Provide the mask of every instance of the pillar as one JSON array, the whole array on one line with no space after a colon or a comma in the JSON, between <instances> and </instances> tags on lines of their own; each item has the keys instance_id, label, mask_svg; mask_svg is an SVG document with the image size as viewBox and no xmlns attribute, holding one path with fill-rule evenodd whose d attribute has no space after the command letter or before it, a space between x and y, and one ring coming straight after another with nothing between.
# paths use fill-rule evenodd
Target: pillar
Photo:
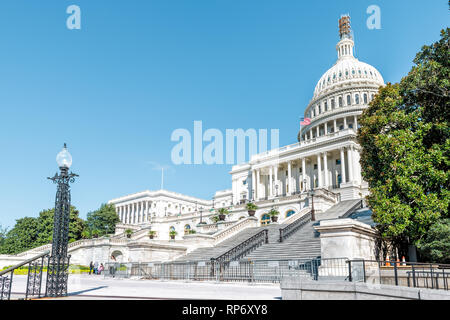
<instances>
[{"instance_id":1,"label":"pillar","mask_svg":"<svg viewBox=\"0 0 450 320\"><path fill-rule=\"evenodd\" d=\"M288 165L288 180L287 187L288 185L288 190L287 194L291 194L292 192L292 186L291 179L292 181L291 176L292 178L291 172L292 174L291 169L291 163L289 160Z\"/></svg>"},{"instance_id":2,"label":"pillar","mask_svg":"<svg viewBox=\"0 0 450 320\"><path fill-rule=\"evenodd\" d=\"M278 166L274 166L274 173L275 185L278 185ZM279 195L279 191L277 190L280 190L276 188L275 191L276 194L274 195L277 196ZM279 189L279 186L278 187Z\"/></svg>"},{"instance_id":3,"label":"pillar","mask_svg":"<svg viewBox=\"0 0 450 320\"><path fill-rule=\"evenodd\" d=\"M348 168L349 182L353 182L353 170L354 166L353 159L353 147L351 146L349 146L347 150L348 166Z\"/></svg>"},{"instance_id":4,"label":"pillar","mask_svg":"<svg viewBox=\"0 0 450 320\"><path fill-rule=\"evenodd\" d=\"M301 191L305 192L307 189L306 171L306 158L303 158L302 161L302 174L303 186L303 190Z\"/></svg>"},{"instance_id":5,"label":"pillar","mask_svg":"<svg viewBox=\"0 0 450 320\"><path fill-rule=\"evenodd\" d=\"M322 185L321 181L322 177L321 166L321 157L319 153L317 156L317 158L318 180L317 188L320 188Z\"/></svg>"},{"instance_id":6,"label":"pillar","mask_svg":"<svg viewBox=\"0 0 450 320\"><path fill-rule=\"evenodd\" d=\"M342 183L345 183L346 181L346 174L345 163L345 159L344 148L341 148L340 151L341 169L341 179Z\"/></svg>"},{"instance_id":7,"label":"pillar","mask_svg":"<svg viewBox=\"0 0 450 320\"><path fill-rule=\"evenodd\" d=\"M273 170L272 166L270 166L269 171L269 181L268 185L269 197L273 197L273 182L272 184L273 176Z\"/></svg>"},{"instance_id":8,"label":"pillar","mask_svg":"<svg viewBox=\"0 0 450 320\"><path fill-rule=\"evenodd\" d=\"M252 193L251 195L252 199L256 200L256 174L255 170L252 170Z\"/></svg>"},{"instance_id":9,"label":"pillar","mask_svg":"<svg viewBox=\"0 0 450 320\"><path fill-rule=\"evenodd\" d=\"M324 152L324 187L327 188L328 188L329 184L328 175L328 171L327 156L327 152Z\"/></svg>"}]
</instances>

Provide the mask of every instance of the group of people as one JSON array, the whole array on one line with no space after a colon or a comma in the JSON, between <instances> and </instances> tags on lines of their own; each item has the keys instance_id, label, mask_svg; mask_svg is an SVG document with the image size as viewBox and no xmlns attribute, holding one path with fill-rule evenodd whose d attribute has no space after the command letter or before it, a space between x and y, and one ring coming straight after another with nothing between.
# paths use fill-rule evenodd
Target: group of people
<instances>
[{"instance_id":1,"label":"group of people","mask_svg":"<svg viewBox=\"0 0 450 320\"><path fill-rule=\"evenodd\" d=\"M104 269L104 267L103 263L99 264L101 265L99 266L98 262L95 262L91 261L90 264L89 269L90 267L89 274L89 275L93 273L93 274L100 275Z\"/></svg>"}]
</instances>

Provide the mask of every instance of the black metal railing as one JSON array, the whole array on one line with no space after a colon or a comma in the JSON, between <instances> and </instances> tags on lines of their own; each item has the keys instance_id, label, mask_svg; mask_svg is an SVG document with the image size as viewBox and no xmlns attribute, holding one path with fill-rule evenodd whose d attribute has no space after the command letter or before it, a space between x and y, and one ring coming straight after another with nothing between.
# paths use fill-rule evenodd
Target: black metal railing
<instances>
[{"instance_id":1,"label":"black metal railing","mask_svg":"<svg viewBox=\"0 0 450 320\"><path fill-rule=\"evenodd\" d=\"M123 270L123 274L129 276L139 276L144 279L153 280L174 280L197 281L234 282L267 283L280 283L283 277L300 277L313 280L330 279L346 280L348 278L347 269L346 258L336 259L323 259L318 258L312 259L253 260L253 259L225 262L221 264L214 261L198 261L133 263L123 264L128 270ZM107 263L105 271L109 270Z\"/></svg>"},{"instance_id":2,"label":"black metal railing","mask_svg":"<svg viewBox=\"0 0 450 320\"><path fill-rule=\"evenodd\" d=\"M279 242L283 242L286 239L305 225L311 221L312 217L311 212L309 212L302 217L298 219L284 228L280 229L279 230Z\"/></svg>"},{"instance_id":3,"label":"black metal railing","mask_svg":"<svg viewBox=\"0 0 450 320\"><path fill-rule=\"evenodd\" d=\"M363 200L361 200L356 203L343 214L339 217L342 218L346 218L350 216L354 211L358 209L362 209L364 207Z\"/></svg>"},{"instance_id":4,"label":"black metal railing","mask_svg":"<svg viewBox=\"0 0 450 320\"><path fill-rule=\"evenodd\" d=\"M13 284L14 274L16 270L20 270L27 269L27 281L24 300L32 298L40 298L42 295L42 283L44 272L44 264L48 262L49 254L49 250L35 257L0 272L0 300L10 300L11 296L11 292Z\"/></svg>"},{"instance_id":5,"label":"black metal railing","mask_svg":"<svg viewBox=\"0 0 450 320\"><path fill-rule=\"evenodd\" d=\"M349 281L400 286L404 286L416 288L423 288L449 290L450 274L450 265L446 264L423 263L411 262L389 261L365 260L348 260L348 267Z\"/></svg>"},{"instance_id":6,"label":"black metal railing","mask_svg":"<svg viewBox=\"0 0 450 320\"><path fill-rule=\"evenodd\" d=\"M237 260L243 257L259 247L260 246L268 243L268 230L264 229L246 240L235 247L229 250L225 253L216 258L211 258L211 261L222 264L225 262L229 262L235 260Z\"/></svg>"}]
</instances>

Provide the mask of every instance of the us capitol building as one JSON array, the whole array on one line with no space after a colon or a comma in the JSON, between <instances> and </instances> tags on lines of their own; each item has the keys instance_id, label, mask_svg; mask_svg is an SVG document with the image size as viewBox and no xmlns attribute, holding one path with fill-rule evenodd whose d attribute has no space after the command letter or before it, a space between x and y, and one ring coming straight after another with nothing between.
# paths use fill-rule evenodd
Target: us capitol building
<instances>
[{"instance_id":1,"label":"us capitol building","mask_svg":"<svg viewBox=\"0 0 450 320\"><path fill-rule=\"evenodd\" d=\"M267 213L273 208L280 212L277 224L281 226L290 224L311 211L312 205L318 217L337 208L352 207L368 194L368 184L362 180L360 162L360 147L357 142L358 119L384 83L382 75L372 66L354 57L354 45L349 16L344 16L339 21L340 41L336 44L337 61L318 81L311 100L304 113L305 120L310 119L310 124L301 128L297 136L297 143L252 156L249 162L233 166L231 170L231 189L216 192L212 200L201 199L165 190L141 192L110 200L109 204L114 204L121 222L116 227L116 234L106 238L78 241L69 245L69 252L74 263L88 264L93 260L101 262L116 261L166 261L178 259L202 247L212 247L248 228L254 228L274 224ZM219 208L226 207L230 212L225 221L215 222L211 219ZM246 206L247 202L253 202L258 208L254 217L249 217ZM171 239L169 232L176 231L175 239ZM149 238L149 230L154 231L153 239ZM34 254L44 248L36 248L30 255ZM323 216L323 218L335 218L339 216Z\"/></svg>"}]
</instances>

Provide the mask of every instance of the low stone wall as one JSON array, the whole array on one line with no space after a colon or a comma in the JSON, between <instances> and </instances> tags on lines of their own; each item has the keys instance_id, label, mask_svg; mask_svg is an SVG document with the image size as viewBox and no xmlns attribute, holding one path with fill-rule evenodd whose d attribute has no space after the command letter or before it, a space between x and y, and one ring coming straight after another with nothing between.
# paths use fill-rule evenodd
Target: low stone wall
<instances>
[{"instance_id":1,"label":"low stone wall","mask_svg":"<svg viewBox=\"0 0 450 320\"><path fill-rule=\"evenodd\" d=\"M411 288L407 287L364 283L360 282L332 281L317 281L296 277L284 277L280 284L283 300L450 300L450 291L427 289Z\"/></svg>"}]
</instances>

